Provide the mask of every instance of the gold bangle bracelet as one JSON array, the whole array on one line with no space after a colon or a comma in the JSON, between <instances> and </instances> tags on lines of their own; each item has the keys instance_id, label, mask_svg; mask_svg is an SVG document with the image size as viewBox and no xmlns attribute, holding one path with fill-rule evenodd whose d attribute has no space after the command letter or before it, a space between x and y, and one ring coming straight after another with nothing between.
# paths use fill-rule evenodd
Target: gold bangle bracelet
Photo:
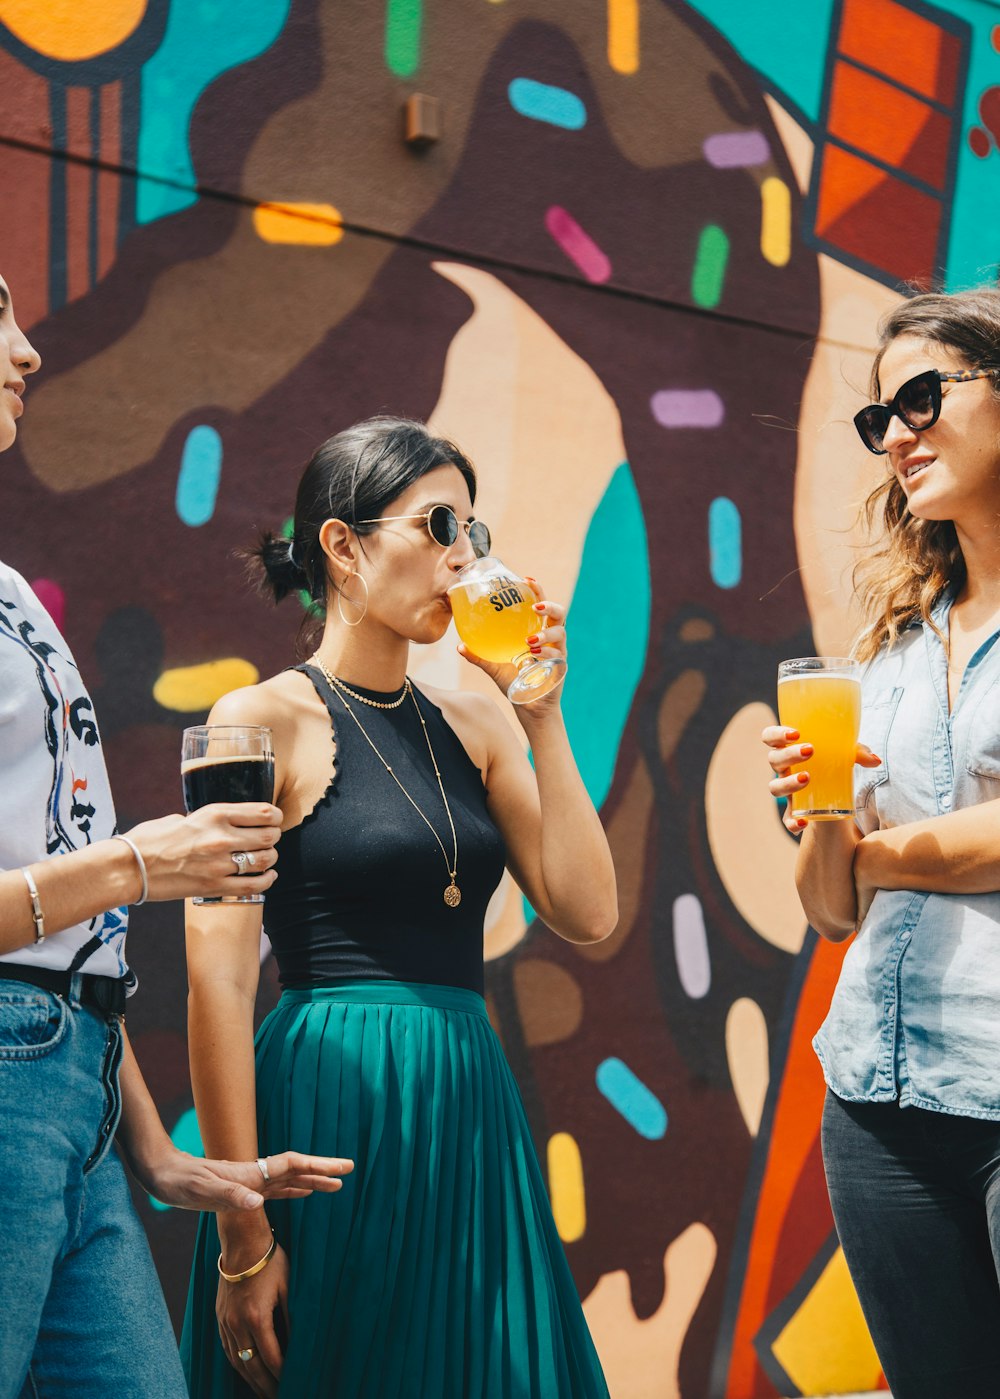
<instances>
[{"instance_id":1,"label":"gold bangle bracelet","mask_svg":"<svg viewBox=\"0 0 1000 1399\"><path fill-rule=\"evenodd\" d=\"M223 1280L231 1284L236 1284L256 1275L267 1265L276 1250L277 1244L272 1227L272 1237L268 1250L260 1260L249 1268L239 1273L231 1274L224 1271L222 1265L222 1256L221 1251L218 1260L218 1272Z\"/></svg>"}]
</instances>

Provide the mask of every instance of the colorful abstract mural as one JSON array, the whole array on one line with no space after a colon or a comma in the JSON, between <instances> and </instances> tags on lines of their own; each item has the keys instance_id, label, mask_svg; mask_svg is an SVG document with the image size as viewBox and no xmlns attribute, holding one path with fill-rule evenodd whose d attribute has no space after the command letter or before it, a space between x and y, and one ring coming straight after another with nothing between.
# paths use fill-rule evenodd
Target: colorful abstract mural
<instances>
[{"instance_id":1,"label":"colorful abstract mural","mask_svg":"<svg viewBox=\"0 0 1000 1399\"><path fill-rule=\"evenodd\" d=\"M615 1399L759 1399L885 1388L833 1231L818 1148L821 1078L809 1042L827 1007L842 955L807 928L792 886L793 845L766 790L758 733L771 714L779 658L846 647L854 624L849 582L872 459L851 436L879 316L912 286L963 286L997 277L1000 203L1000 8L990 0L809 0L792 7L754 0L250 0L237 7L200 0L0 0L0 264L44 362L16 450L3 459L4 555L33 581L72 644L95 696L123 826L178 805L179 734L222 694L292 662L301 607L265 608L247 587L235 549L288 518L297 477L314 444L350 422L384 409L425 419L463 445L481 471L480 506L506 559L570 603L566 717L583 774L608 830L620 878L621 924L607 943L579 948L552 937L508 882L493 901L487 932L489 1010L521 1085L559 1226ZM138 1054L175 1140L198 1150L184 1039L186 985L179 909L138 909L129 946L143 986L129 1017ZM194 1221L138 1200L175 1318L183 1303ZM415 679L478 686L448 642L415 657ZM438 100L438 139L406 143L403 106L416 93ZM264 943L261 1015L275 1002L277 980Z\"/></svg>"}]
</instances>

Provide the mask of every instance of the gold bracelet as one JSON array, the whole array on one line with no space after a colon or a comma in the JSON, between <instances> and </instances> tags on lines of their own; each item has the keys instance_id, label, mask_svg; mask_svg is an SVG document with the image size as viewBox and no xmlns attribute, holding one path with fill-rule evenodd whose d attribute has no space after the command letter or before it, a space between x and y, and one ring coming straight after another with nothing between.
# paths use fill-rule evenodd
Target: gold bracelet
<instances>
[{"instance_id":1,"label":"gold bracelet","mask_svg":"<svg viewBox=\"0 0 1000 1399\"><path fill-rule=\"evenodd\" d=\"M249 1268L236 1274L230 1274L224 1271L222 1265L222 1253L220 1252L218 1262L218 1272L222 1279L231 1284L236 1284L256 1275L266 1266L271 1259L277 1247L276 1239L272 1228L272 1236L270 1245L266 1253L259 1261Z\"/></svg>"}]
</instances>

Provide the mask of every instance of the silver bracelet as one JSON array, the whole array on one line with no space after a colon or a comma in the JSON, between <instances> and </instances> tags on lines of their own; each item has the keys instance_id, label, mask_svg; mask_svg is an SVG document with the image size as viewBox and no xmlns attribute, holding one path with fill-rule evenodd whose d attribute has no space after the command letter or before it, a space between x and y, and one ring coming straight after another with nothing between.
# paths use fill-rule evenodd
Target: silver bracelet
<instances>
[{"instance_id":1,"label":"silver bracelet","mask_svg":"<svg viewBox=\"0 0 1000 1399\"><path fill-rule=\"evenodd\" d=\"M113 838L121 841L129 847L137 863L142 883L141 896L138 900L134 901L133 906L138 906L146 902L148 895L148 884L146 868L142 855L134 842L127 836L117 833Z\"/></svg>"},{"instance_id":2,"label":"silver bracelet","mask_svg":"<svg viewBox=\"0 0 1000 1399\"><path fill-rule=\"evenodd\" d=\"M22 867L21 872L27 884L32 907L32 920L34 924L35 932L34 941L36 945L45 941L44 917L36 884L30 870L26 867Z\"/></svg>"}]
</instances>

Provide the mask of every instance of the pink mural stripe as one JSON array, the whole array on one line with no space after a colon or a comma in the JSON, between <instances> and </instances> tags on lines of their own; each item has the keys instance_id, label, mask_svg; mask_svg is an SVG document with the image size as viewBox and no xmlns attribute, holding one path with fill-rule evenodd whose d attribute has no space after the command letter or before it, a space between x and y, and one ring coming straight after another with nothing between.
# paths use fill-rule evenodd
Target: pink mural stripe
<instances>
[{"instance_id":1,"label":"pink mural stripe","mask_svg":"<svg viewBox=\"0 0 1000 1399\"><path fill-rule=\"evenodd\" d=\"M566 209L553 205L547 211L545 217L546 228L552 238L586 278L593 283L603 283L609 279L612 269L610 259Z\"/></svg>"},{"instance_id":2,"label":"pink mural stripe","mask_svg":"<svg viewBox=\"0 0 1000 1399\"><path fill-rule=\"evenodd\" d=\"M61 586L49 578L40 578L33 581L31 585L35 593L60 632L64 631L65 611L65 595Z\"/></svg>"},{"instance_id":3,"label":"pink mural stripe","mask_svg":"<svg viewBox=\"0 0 1000 1399\"><path fill-rule=\"evenodd\" d=\"M720 426L723 421L725 413L723 402L719 395L711 389L671 390L663 389L652 395L651 406L653 416L660 425L667 428L714 428Z\"/></svg>"},{"instance_id":4,"label":"pink mural stripe","mask_svg":"<svg viewBox=\"0 0 1000 1399\"><path fill-rule=\"evenodd\" d=\"M703 152L708 162L716 168L739 168L759 165L767 162L771 155L769 143L760 131L752 130L743 132L719 133L708 136L703 143Z\"/></svg>"}]
</instances>

